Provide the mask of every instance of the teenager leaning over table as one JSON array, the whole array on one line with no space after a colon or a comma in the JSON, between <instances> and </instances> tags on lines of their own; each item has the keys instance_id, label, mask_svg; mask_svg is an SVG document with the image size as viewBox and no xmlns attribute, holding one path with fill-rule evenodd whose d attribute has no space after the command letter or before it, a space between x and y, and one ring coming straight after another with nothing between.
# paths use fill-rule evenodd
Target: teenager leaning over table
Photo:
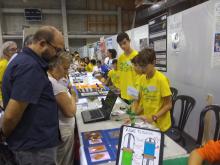
<instances>
[{"instance_id":1,"label":"teenager leaning over table","mask_svg":"<svg viewBox=\"0 0 220 165\"><path fill-rule=\"evenodd\" d=\"M140 117L140 118L149 123L154 125L164 132L168 130L171 126L171 122L170 111L172 107L171 93L168 80L165 75L164 75L155 68L155 61L156 59L154 50L150 49L143 49L143 50L139 52L137 56L132 59L132 63L137 74L142 74L138 82L139 96L138 100L133 104L134 109L136 114L141 116Z\"/></svg>"},{"instance_id":2,"label":"teenager leaning over table","mask_svg":"<svg viewBox=\"0 0 220 165\"><path fill-rule=\"evenodd\" d=\"M52 59L49 64L48 76L50 81L51 81L53 88L54 95L59 108L59 127L61 135L62 142L61 143L57 148L57 165L64 165L73 164L74 158L73 159L74 143L74 132L75 124L76 102L76 95L74 91L69 88L69 84L67 79L66 78L71 61L71 57L68 53L64 52L62 52L59 56Z\"/></svg>"}]
</instances>

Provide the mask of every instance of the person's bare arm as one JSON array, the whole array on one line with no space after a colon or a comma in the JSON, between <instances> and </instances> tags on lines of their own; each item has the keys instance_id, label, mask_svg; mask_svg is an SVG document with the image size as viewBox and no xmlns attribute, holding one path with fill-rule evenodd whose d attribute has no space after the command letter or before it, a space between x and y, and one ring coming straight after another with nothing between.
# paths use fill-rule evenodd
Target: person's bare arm
<instances>
[{"instance_id":1,"label":"person's bare arm","mask_svg":"<svg viewBox=\"0 0 220 165\"><path fill-rule=\"evenodd\" d=\"M203 159L198 153L195 149L193 152L191 152L188 163L188 165L202 165L203 161Z\"/></svg>"},{"instance_id":2,"label":"person's bare arm","mask_svg":"<svg viewBox=\"0 0 220 165\"><path fill-rule=\"evenodd\" d=\"M167 112L171 110L172 106L172 97L170 96L165 97L163 98L164 100L163 104L159 112L156 114L155 115L159 118L165 114Z\"/></svg>"},{"instance_id":3,"label":"person's bare arm","mask_svg":"<svg viewBox=\"0 0 220 165\"><path fill-rule=\"evenodd\" d=\"M107 86L110 84L111 79L108 77L104 84Z\"/></svg>"},{"instance_id":4,"label":"person's bare arm","mask_svg":"<svg viewBox=\"0 0 220 165\"><path fill-rule=\"evenodd\" d=\"M136 114L137 115L141 115L144 110L142 106L140 105L141 97L139 92L138 99L133 102L132 105L132 109Z\"/></svg>"},{"instance_id":5,"label":"person's bare arm","mask_svg":"<svg viewBox=\"0 0 220 165\"><path fill-rule=\"evenodd\" d=\"M63 114L67 117L73 117L75 115L76 111L76 99L74 95L73 94L70 98L66 92L62 92L60 93L55 96L56 100L57 103L59 107Z\"/></svg>"},{"instance_id":6,"label":"person's bare arm","mask_svg":"<svg viewBox=\"0 0 220 165\"><path fill-rule=\"evenodd\" d=\"M7 137L11 135L11 134L18 124L22 117L24 112L28 105L28 103L23 102L12 99L10 99L6 108L5 111L3 119L3 123L2 130L5 136Z\"/></svg>"},{"instance_id":7,"label":"person's bare arm","mask_svg":"<svg viewBox=\"0 0 220 165\"><path fill-rule=\"evenodd\" d=\"M143 109L140 105L140 100L135 100L137 101L134 101L132 105L132 109L136 114L137 115L141 115L143 111Z\"/></svg>"}]
</instances>

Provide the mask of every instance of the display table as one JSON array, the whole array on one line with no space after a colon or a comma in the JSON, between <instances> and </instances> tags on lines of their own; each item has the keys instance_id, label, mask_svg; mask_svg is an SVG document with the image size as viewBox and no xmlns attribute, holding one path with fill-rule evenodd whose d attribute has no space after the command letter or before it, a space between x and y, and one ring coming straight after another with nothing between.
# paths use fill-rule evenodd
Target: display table
<instances>
[{"instance_id":1,"label":"display table","mask_svg":"<svg viewBox=\"0 0 220 165\"><path fill-rule=\"evenodd\" d=\"M86 165L87 163L85 155L83 143L81 133L84 132L99 130L103 130L116 128L120 128L123 123L123 121L117 121L111 120L93 123L88 124L84 124L83 121L81 114L81 112L87 109L94 109L101 106L100 98L98 99L92 101L86 100L81 101L81 100L78 101L82 103L82 105L81 104L77 106L78 108L76 114L76 119L80 141L80 157L81 165ZM185 156L187 153L187 151L171 139L167 136L165 134L164 154L164 160L166 159L170 159ZM121 107L125 107L127 104L123 102L120 98L118 98L114 106L113 111L117 110ZM106 164L115 164L115 162L110 162ZM84 105L87 104L86 106Z\"/></svg>"}]
</instances>

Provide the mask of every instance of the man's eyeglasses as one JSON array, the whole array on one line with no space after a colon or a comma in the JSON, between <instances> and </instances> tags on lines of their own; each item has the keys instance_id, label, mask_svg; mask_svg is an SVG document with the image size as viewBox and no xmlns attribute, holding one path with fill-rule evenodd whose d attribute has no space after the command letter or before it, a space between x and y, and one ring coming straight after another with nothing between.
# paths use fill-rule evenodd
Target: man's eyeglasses
<instances>
[{"instance_id":1,"label":"man's eyeglasses","mask_svg":"<svg viewBox=\"0 0 220 165\"><path fill-rule=\"evenodd\" d=\"M56 47L49 42L47 40L47 42L51 47L55 49L56 53L57 56L63 49Z\"/></svg>"}]
</instances>

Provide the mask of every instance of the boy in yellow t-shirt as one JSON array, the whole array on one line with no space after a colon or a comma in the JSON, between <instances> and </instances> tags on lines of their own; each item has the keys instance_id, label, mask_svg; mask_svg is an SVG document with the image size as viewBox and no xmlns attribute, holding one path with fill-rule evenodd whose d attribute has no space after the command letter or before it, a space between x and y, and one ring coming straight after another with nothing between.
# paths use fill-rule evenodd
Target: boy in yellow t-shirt
<instances>
[{"instance_id":1,"label":"boy in yellow t-shirt","mask_svg":"<svg viewBox=\"0 0 220 165\"><path fill-rule=\"evenodd\" d=\"M172 107L171 94L171 93L168 80L165 75L158 71L154 67L156 59L154 50L150 49L143 49L132 61L132 62L134 66L134 70L139 74L144 74L140 77L138 85L139 93L139 98L136 104L135 112L139 115L143 112L144 115L140 117L149 123L151 123L157 126L160 130L164 132L168 130L171 126L171 122L170 111Z\"/></svg>"},{"instance_id":2,"label":"boy in yellow t-shirt","mask_svg":"<svg viewBox=\"0 0 220 165\"><path fill-rule=\"evenodd\" d=\"M137 78L138 75L135 72L132 65L131 60L136 56L138 52L132 49L130 45L130 39L127 33L123 32L121 33L119 33L117 37L117 41L124 53L121 54L118 59L118 63L119 81L119 87L121 92L121 96L125 101L129 101L132 100L132 97L127 93L128 87L135 87L135 82Z\"/></svg>"},{"instance_id":3,"label":"boy in yellow t-shirt","mask_svg":"<svg viewBox=\"0 0 220 165\"><path fill-rule=\"evenodd\" d=\"M108 78L106 82L106 86L107 85L111 84L109 83L112 82L113 86L117 88L119 88L119 76L117 66L117 59L114 59L112 62L112 67L113 69L108 72Z\"/></svg>"}]
</instances>

